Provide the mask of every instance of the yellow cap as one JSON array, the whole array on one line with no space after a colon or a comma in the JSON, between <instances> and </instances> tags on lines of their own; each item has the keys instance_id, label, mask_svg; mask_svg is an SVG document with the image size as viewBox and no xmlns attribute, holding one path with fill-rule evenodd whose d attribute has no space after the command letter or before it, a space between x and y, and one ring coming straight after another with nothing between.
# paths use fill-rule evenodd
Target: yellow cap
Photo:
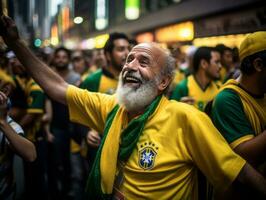
<instances>
[{"instance_id":1,"label":"yellow cap","mask_svg":"<svg viewBox=\"0 0 266 200\"><path fill-rule=\"evenodd\" d=\"M255 32L248 35L243 41L240 46L239 53L240 61L241 61L246 57L252 55L261 51L266 50L266 31L258 31L260 32Z\"/></svg>"}]
</instances>

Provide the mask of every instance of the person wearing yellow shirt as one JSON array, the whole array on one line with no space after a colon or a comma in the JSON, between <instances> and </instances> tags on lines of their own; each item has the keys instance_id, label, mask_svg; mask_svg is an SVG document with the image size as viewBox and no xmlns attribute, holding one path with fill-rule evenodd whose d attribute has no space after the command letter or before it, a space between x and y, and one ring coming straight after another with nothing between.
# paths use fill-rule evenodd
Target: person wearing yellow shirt
<instances>
[{"instance_id":1,"label":"person wearing yellow shirt","mask_svg":"<svg viewBox=\"0 0 266 200\"><path fill-rule=\"evenodd\" d=\"M266 178L266 95L266 42L266 31L249 34L240 46L240 54L241 64L240 69L242 74L239 79L235 80L231 79L221 88L221 90L215 98L212 104L211 112L211 116L214 124L230 145L233 150L240 155L256 168ZM253 195L249 195L243 191L239 191L240 199L257 199Z\"/></svg>"},{"instance_id":2,"label":"person wearing yellow shirt","mask_svg":"<svg viewBox=\"0 0 266 200\"><path fill-rule=\"evenodd\" d=\"M220 58L220 54L214 48L208 47L201 47L196 50L193 59L193 74L189 76L178 84L175 88L170 98L179 101L193 105L200 110L203 111L208 101L212 100L217 93L219 89L219 83L215 82L221 77L219 73L221 68Z\"/></svg>"},{"instance_id":3,"label":"person wearing yellow shirt","mask_svg":"<svg viewBox=\"0 0 266 200\"><path fill-rule=\"evenodd\" d=\"M4 40L14 51L36 80L44 89L50 97L68 106L71 120L87 125L104 134L91 174L88 180L87 189L88 199L109 199L113 198L128 199L197 199L197 169L201 170L207 177L213 185L223 191L227 189L234 183L239 182L255 190L264 198L266 197L266 180L243 159L233 152L206 115L191 106L166 99L163 94L168 87L173 77L174 65L174 59L160 47L153 43L145 43L135 46L130 52L120 75L119 85L115 96L111 95L90 92L67 84L64 80L33 55L29 49L22 44L13 21L7 17L2 17L0 26ZM37 75L42 71L42 76Z\"/></svg>"},{"instance_id":4,"label":"person wearing yellow shirt","mask_svg":"<svg viewBox=\"0 0 266 200\"><path fill-rule=\"evenodd\" d=\"M123 33L114 32L110 34L109 38L106 43L104 47L104 51L107 63L108 64L90 75L81 83L80 88L86 89L92 92L98 92L108 94L114 94L116 90L118 83L118 78L122 68L124 64L129 51L130 46L128 37ZM99 145L101 140L101 136L94 130L90 130L87 135L88 149L87 159L89 166L89 172L96 156L97 149Z\"/></svg>"}]
</instances>

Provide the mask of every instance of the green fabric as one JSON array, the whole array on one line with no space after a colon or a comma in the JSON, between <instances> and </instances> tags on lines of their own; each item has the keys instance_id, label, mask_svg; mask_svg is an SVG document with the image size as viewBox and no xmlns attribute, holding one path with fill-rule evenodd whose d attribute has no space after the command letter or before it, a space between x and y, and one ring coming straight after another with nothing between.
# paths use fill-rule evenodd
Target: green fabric
<instances>
[{"instance_id":1,"label":"green fabric","mask_svg":"<svg viewBox=\"0 0 266 200\"><path fill-rule=\"evenodd\" d=\"M86 90L93 92L98 92L100 84L100 80L102 75L102 69L100 69L96 71L90 75L81 83L80 88L84 89L88 89Z\"/></svg>"},{"instance_id":2,"label":"green fabric","mask_svg":"<svg viewBox=\"0 0 266 200\"><path fill-rule=\"evenodd\" d=\"M187 96L188 96L188 78L186 78L180 82L175 88L173 91L171 97L170 95L170 99L174 99L175 100L180 101L181 98Z\"/></svg>"},{"instance_id":3,"label":"green fabric","mask_svg":"<svg viewBox=\"0 0 266 200\"><path fill-rule=\"evenodd\" d=\"M121 162L122 161L126 162L129 158L138 141L140 136L147 121L149 117L154 112L158 105L162 97L162 94L154 100L148 108L146 108L145 112L137 118L133 119L123 131L121 135L122 135L118 158ZM87 183L86 190L89 199L111 199L112 195L102 193L101 186L100 162L101 157L101 153L108 133L119 107L117 104L109 114L108 114L103 137L101 144L99 148Z\"/></svg>"},{"instance_id":4,"label":"green fabric","mask_svg":"<svg viewBox=\"0 0 266 200\"><path fill-rule=\"evenodd\" d=\"M212 106L211 114L212 120L214 124L227 141L229 144L242 137L246 135L253 134L254 134L254 132L249 121L248 120L245 114L243 107L243 105L239 96L233 90L229 89L225 89L218 94L214 100Z\"/></svg>"},{"instance_id":5,"label":"green fabric","mask_svg":"<svg viewBox=\"0 0 266 200\"><path fill-rule=\"evenodd\" d=\"M33 91L31 91L30 94L30 98L32 98L32 102L28 105L28 109L39 109L43 110L44 109L45 99L45 95L43 91L39 91L35 90Z\"/></svg>"}]
</instances>

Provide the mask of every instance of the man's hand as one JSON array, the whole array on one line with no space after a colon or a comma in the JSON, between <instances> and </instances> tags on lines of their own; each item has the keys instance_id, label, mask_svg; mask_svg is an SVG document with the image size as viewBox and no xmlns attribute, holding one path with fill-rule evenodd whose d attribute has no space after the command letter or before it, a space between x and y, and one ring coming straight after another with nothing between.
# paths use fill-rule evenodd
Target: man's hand
<instances>
[{"instance_id":1,"label":"man's hand","mask_svg":"<svg viewBox=\"0 0 266 200\"><path fill-rule=\"evenodd\" d=\"M180 102L186 103L192 105L194 104L195 100L193 97L185 96L187 97L182 97L180 100Z\"/></svg>"},{"instance_id":2,"label":"man's hand","mask_svg":"<svg viewBox=\"0 0 266 200\"><path fill-rule=\"evenodd\" d=\"M15 23L10 17L3 15L2 14L0 21L0 34L3 38L5 42L7 45L11 45L11 43L18 40L19 38L18 30Z\"/></svg>"},{"instance_id":3,"label":"man's hand","mask_svg":"<svg viewBox=\"0 0 266 200\"><path fill-rule=\"evenodd\" d=\"M101 139L98 133L99 132L93 131L95 130L92 130L88 131L87 135L86 140L89 146L97 148L95 147L98 147L100 145Z\"/></svg>"}]
</instances>

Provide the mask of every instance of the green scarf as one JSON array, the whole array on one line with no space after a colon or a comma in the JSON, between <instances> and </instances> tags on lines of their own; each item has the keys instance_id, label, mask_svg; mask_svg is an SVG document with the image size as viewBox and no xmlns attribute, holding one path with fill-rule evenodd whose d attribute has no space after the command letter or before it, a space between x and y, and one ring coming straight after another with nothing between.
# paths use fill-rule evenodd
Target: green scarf
<instances>
[{"instance_id":1,"label":"green scarf","mask_svg":"<svg viewBox=\"0 0 266 200\"><path fill-rule=\"evenodd\" d=\"M89 199L93 199L97 200L104 199L112 199L112 192L115 176L117 161L118 160L126 162L129 158L139 139L139 138L148 119L157 107L163 95L160 95L152 102L150 106L146 108L145 112L137 118L133 119L128 125L121 133L117 133L117 131L121 130L121 121L126 113L125 109L116 105L113 109L108 115L104 130L102 141L97 152L95 160L90 174L87 182L86 191ZM102 173L105 173L105 176L111 176L104 180L104 177L101 177ZM103 155L103 151L109 153L109 156ZM117 160L113 160L114 157ZM108 137L110 139L105 139ZM110 154L110 150L112 154ZM104 159L100 158L104 157ZM119 155L112 155L117 154Z\"/></svg>"}]
</instances>

